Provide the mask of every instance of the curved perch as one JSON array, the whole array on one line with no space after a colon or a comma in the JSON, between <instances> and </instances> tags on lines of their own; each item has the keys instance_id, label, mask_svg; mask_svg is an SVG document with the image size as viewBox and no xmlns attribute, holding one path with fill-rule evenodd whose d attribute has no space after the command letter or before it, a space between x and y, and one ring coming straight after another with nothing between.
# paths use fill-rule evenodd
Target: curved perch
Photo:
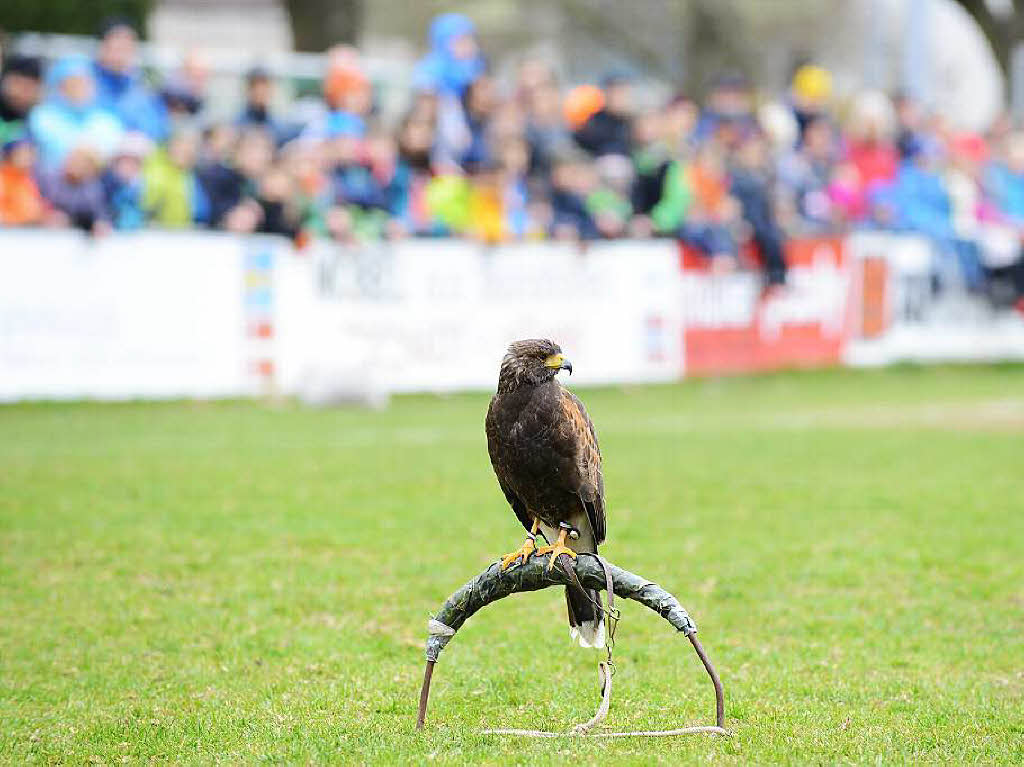
<instances>
[{"instance_id":1,"label":"curved perch","mask_svg":"<svg viewBox=\"0 0 1024 767\"><path fill-rule=\"evenodd\" d=\"M587 589L606 590L606 576L598 560L590 555L582 554L573 560L566 556L559 557L562 567L547 569L548 557L531 557L526 563L502 572L497 561L450 596L430 623L430 634L426 643L426 667L420 696L417 729L423 729L434 665L443 649L461 626L476 612L491 603L515 593L571 584L573 574ZM637 601L657 613L689 639L714 684L716 698L716 727L696 729L724 734L724 694L721 682L710 660L696 637L697 626L674 596L659 586L609 563L608 570L616 596Z\"/></svg>"}]
</instances>

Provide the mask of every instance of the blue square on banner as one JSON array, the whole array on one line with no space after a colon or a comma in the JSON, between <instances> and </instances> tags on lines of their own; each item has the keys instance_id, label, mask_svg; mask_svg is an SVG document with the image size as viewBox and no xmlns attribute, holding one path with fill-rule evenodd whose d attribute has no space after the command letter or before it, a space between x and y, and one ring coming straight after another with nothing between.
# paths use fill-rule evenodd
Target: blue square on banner
<instances>
[{"instance_id":1,"label":"blue square on banner","mask_svg":"<svg viewBox=\"0 0 1024 767\"><path fill-rule=\"evenodd\" d=\"M250 307L268 308L272 305L273 297L273 291L267 288L247 290L245 294L245 306Z\"/></svg>"},{"instance_id":2,"label":"blue square on banner","mask_svg":"<svg viewBox=\"0 0 1024 767\"><path fill-rule=\"evenodd\" d=\"M247 252L245 256L245 264L247 269L262 270L269 270L273 268L273 251L268 249L266 250L255 250Z\"/></svg>"}]
</instances>

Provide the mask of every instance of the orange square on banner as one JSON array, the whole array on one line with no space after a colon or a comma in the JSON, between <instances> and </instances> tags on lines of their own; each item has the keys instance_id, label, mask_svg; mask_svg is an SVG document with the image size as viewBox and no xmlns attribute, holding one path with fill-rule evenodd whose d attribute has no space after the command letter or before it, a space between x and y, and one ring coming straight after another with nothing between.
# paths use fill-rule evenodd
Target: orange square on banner
<instances>
[{"instance_id":1,"label":"orange square on banner","mask_svg":"<svg viewBox=\"0 0 1024 767\"><path fill-rule=\"evenodd\" d=\"M861 322L860 335L864 338L876 338L885 332L887 324L887 288L888 266L886 261L883 257L871 256L863 259L861 283Z\"/></svg>"},{"instance_id":2,"label":"orange square on banner","mask_svg":"<svg viewBox=\"0 0 1024 767\"><path fill-rule=\"evenodd\" d=\"M261 377L272 377L275 371L274 360L264 359L254 361L251 365L254 372Z\"/></svg>"},{"instance_id":3,"label":"orange square on banner","mask_svg":"<svg viewBox=\"0 0 1024 767\"><path fill-rule=\"evenodd\" d=\"M248 336L263 339L269 339L273 337L274 333L272 323L268 322L254 322L249 324L248 329Z\"/></svg>"}]
</instances>

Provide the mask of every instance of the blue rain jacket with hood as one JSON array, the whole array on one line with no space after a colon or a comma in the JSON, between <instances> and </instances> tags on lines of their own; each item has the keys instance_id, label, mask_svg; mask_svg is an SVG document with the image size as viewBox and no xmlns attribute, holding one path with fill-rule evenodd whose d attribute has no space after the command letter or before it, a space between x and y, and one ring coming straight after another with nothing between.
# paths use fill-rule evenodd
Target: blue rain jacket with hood
<instances>
[{"instance_id":1,"label":"blue rain jacket with hood","mask_svg":"<svg viewBox=\"0 0 1024 767\"><path fill-rule=\"evenodd\" d=\"M138 69L125 73L115 72L104 67L98 62L93 62L92 68L96 86L98 104L116 115L128 130L142 132L155 141L163 142L170 136L170 122L166 106L160 97L148 87Z\"/></svg>"},{"instance_id":2,"label":"blue rain jacket with hood","mask_svg":"<svg viewBox=\"0 0 1024 767\"><path fill-rule=\"evenodd\" d=\"M434 18L430 30L431 52L418 63L413 77L414 85L419 89L461 96L467 86L485 71L486 63L479 51L474 56L464 59L456 57L453 50L454 42L459 38L465 36L475 36L475 26L469 18L461 14L453 13L445 13Z\"/></svg>"},{"instance_id":3,"label":"blue rain jacket with hood","mask_svg":"<svg viewBox=\"0 0 1024 767\"><path fill-rule=\"evenodd\" d=\"M63 85L70 77L81 76L93 80L90 64L85 58L69 57L56 62L50 69L47 76L47 93L44 101L31 112L29 118L29 132L39 149L40 163L45 170L60 167L72 149L86 145L103 157L110 155L119 143L124 127L115 115L98 105L95 96L86 102L78 104L70 102L61 91Z\"/></svg>"}]
</instances>

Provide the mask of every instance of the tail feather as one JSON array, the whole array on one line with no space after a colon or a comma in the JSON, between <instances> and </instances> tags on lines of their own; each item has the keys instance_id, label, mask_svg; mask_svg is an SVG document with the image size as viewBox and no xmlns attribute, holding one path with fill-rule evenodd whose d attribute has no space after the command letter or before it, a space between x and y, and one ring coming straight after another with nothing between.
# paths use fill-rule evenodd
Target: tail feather
<instances>
[{"instance_id":1,"label":"tail feather","mask_svg":"<svg viewBox=\"0 0 1024 767\"><path fill-rule=\"evenodd\" d=\"M566 586L566 598L570 631L570 637L584 647L600 648L605 646L605 628L602 613L594 603L601 604L598 591L588 589L586 598L576 586Z\"/></svg>"}]
</instances>

